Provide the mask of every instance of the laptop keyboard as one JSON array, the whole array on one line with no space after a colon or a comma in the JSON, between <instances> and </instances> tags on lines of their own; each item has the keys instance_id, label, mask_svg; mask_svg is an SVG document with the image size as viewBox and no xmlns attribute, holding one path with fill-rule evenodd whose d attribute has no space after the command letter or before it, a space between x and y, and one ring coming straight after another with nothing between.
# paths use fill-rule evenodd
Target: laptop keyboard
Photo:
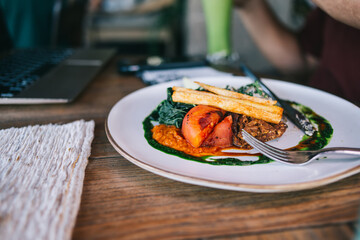
<instances>
[{"instance_id":1,"label":"laptop keyboard","mask_svg":"<svg viewBox=\"0 0 360 240\"><path fill-rule=\"evenodd\" d=\"M58 64L73 54L73 50L69 49L25 49L23 50L17 50L12 54L0 59L0 98L10 98L15 96L41 78L41 77Z\"/></svg>"}]
</instances>

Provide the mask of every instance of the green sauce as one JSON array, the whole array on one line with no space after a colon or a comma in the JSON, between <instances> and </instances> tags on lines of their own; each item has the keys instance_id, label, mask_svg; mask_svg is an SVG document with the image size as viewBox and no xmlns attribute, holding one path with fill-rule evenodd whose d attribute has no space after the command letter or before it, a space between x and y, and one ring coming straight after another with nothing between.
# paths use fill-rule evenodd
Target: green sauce
<instances>
[{"instance_id":1,"label":"green sauce","mask_svg":"<svg viewBox=\"0 0 360 240\"><path fill-rule=\"evenodd\" d=\"M325 119L321 116L312 111L309 107L293 102L291 102L292 106L295 107L305 115L311 122L317 126L318 130L311 137L306 135L301 140L298 145L288 149L289 150L297 150L301 151L308 150L318 150L324 148L330 141L332 137L333 133L333 129L330 123Z\"/></svg>"}]
</instances>

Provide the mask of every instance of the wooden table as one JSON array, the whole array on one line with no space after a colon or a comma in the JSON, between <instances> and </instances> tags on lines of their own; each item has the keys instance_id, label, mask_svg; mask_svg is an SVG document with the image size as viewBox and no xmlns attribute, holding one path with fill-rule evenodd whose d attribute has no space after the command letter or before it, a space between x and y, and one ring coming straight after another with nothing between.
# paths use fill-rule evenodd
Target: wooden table
<instances>
[{"instance_id":1,"label":"wooden table","mask_svg":"<svg viewBox=\"0 0 360 240\"><path fill-rule=\"evenodd\" d=\"M136 90L145 86L137 77L117 75L115 61L109 65L74 103L64 105L0 106L0 128L19 127L28 125L52 123L64 123L79 119L94 119L96 123L95 136L92 146L92 151L86 171L81 204L73 234L73 239L216 239L327 239L352 239L355 233L355 226L360 200L360 174L353 176L332 184L314 189L296 192L263 194L220 190L181 183L155 175L132 164L114 150L107 139L104 129L104 122L111 108L119 99Z\"/></svg>"}]
</instances>

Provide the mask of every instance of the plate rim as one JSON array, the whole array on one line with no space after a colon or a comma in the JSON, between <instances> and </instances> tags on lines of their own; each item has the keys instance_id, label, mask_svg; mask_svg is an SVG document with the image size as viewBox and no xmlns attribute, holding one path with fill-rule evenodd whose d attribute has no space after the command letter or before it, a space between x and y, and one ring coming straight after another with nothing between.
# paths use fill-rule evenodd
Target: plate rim
<instances>
[{"instance_id":1,"label":"plate rim","mask_svg":"<svg viewBox=\"0 0 360 240\"><path fill-rule=\"evenodd\" d=\"M354 167L347 170L343 172L324 178L307 182L300 183L284 184L271 184L267 185L257 184L235 183L206 179L198 178L181 174L153 166L135 157L128 153L116 143L112 136L108 127L108 116L105 121L105 131L108 139L110 143L116 151L129 161L134 164L143 169L151 172L157 175L168 178L173 180L190 184L195 185L226 190L242 191L251 192L264 193L287 192L299 191L318 187L330 184L335 182L346 178L356 174L360 172L360 166Z\"/></svg>"}]
</instances>

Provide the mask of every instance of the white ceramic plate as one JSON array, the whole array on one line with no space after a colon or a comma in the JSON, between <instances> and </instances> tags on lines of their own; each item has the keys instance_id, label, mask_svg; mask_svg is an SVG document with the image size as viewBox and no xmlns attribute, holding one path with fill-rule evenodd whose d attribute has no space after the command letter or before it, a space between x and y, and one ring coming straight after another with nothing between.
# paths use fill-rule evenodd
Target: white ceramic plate
<instances>
[{"instance_id":1,"label":"white ceramic plate","mask_svg":"<svg viewBox=\"0 0 360 240\"><path fill-rule=\"evenodd\" d=\"M187 183L216 188L232 190L258 192L274 192L293 191L311 188L331 183L360 172L360 158L345 159L345 158L319 160L304 166L290 166L275 162L267 164L257 164L249 166L215 166L183 159L172 155L167 154L155 149L149 145L144 137L142 122L162 100L166 99L166 88L173 86L181 86L182 81L176 81L143 88L128 95L115 104L109 113L106 123L106 130L108 138L115 149L128 160L144 169L164 177ZM327 147L360 147L360 108L340 98L322 91L299 85L281 81L265 79L265 83L279 96L285 99L295 101L309 107L315 112L328 120L334 129L333 137ZM252 82L247 78L230 76L226 77L216 77L198 78L195 80L221 87L229 86L239 87ZM294 146L301 140L303 135L295 126L288 122L289 127L285 134L278 140L274 140L269 143L282 148Z\"/></svg>"}]
</instances>

